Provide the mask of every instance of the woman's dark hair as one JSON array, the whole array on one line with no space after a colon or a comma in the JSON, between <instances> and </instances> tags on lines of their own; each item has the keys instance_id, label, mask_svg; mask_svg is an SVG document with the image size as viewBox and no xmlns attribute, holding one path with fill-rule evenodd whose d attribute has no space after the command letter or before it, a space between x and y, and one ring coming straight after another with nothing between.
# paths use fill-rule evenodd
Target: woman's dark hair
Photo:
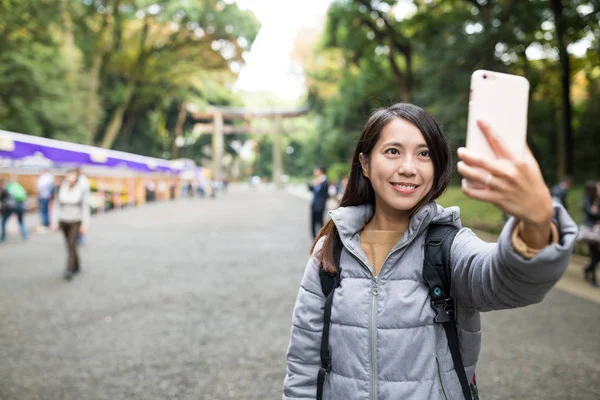
<instances>
[{"instance_id":1,"label":"woman's dark hair","mask_svg":"<svg viewBox=\"0 0 600 400\"><path fill-rule=\"evenodd\" d=\"M589 180L585 182L584 187L584 194L589 200L593 201L596 199L597 195L597 182L593 180Z\"/></svg>"},{"instance_id":2,"label":"woman's dark hair","mask_svg":"<svg viewBox=\"0 0 600 400\"><path fill-rule=\"evenodd\" d=\"M371 153L379 139L382 131L387 124L397 118L402 119L415 125L421 132L429 149L434 168L434 180L432 189L411 211L411 216L424 205L436 199L444 193L450 181L452 173L452 159L450 145L444 133L434 118L418 106L405 103L399 103L389 107L376 110L369 118L363 128L354 151L348 183L339 207L356 206L366 204L375 205L375 193L370 181L363 174L360 158L362 152L365 162L369 163ZM323 245L316 257L324 270L333 273L337 270L333 260L333 244L338 233L333 221L329 220L323 227L313 243L311 254L321 237L326 236Z\"/></svg>"}]
</instances>

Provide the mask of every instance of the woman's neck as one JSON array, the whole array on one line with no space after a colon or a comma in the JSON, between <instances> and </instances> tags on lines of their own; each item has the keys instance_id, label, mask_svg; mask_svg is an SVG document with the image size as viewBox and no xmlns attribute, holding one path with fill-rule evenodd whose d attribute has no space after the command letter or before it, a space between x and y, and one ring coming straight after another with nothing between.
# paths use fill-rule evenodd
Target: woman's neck
<instances>
[{"instance_id":1,"label":"woman's neck","mask_svg":"<svg viewBox=\"0 0 600 400\"><path fill-rule=\"evenodd\" d=\"M403 232L408 229L410 218L410 211L401 211L390 208L386 206L377 206L376 204L374 217L366 225L364 229L368 231L376 230L381 231L390 231Z\"/></svg>"}]
</instances>

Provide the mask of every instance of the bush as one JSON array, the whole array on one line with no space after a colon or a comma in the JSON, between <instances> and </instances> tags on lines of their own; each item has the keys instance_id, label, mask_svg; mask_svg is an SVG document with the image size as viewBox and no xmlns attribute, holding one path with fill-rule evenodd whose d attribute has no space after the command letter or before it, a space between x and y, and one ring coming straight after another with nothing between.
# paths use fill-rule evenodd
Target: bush
<instances>
[{"instance_id":1,"label":"bush","mask_svg":"<svg viewBox=\"0 0 600 400\"><path fill-rule=\"evenodd\" d=\"M347 163L333 163L327 170L327 176L329 181L336 183L340 181L344 176L348 176L350 172L350 165Z\"/></svg>"}]
</instances>

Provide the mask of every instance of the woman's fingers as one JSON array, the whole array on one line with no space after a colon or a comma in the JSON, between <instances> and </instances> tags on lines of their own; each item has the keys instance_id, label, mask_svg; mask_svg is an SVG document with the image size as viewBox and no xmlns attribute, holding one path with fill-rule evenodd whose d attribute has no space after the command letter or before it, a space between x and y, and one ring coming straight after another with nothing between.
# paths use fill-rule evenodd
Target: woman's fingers
<instances>
[{"instance_id":1,"label":"woman's fingers","mask_svg":"<svg viewBox=\"0 0 600 400\"><path fill-rule=\"evenodd\" d=\"M501 179L498 175L494 176L494 174L488 170L471 166L461 160L457 165L458 172L465 178L467 179L469 186L470 186L482 189L486 188L489 189L498 189L500 190L504 188Z\"/></svg>"},{"instance_id":2,"label":"woman's fingers","mask_svg":"<svg viewBox=\"0 0 600 400\"><path fill-rule=\"evenodd\" d=\"M514 177L514 168L511 163L504 160L491 160L482 158L475 155L466 148L459 148L457 152L459 159L469 166L485 170L492 174L495 177L507 180L512 181Z\"/></svg>"},{"instance_id":3,"label":"woman's fingers","mask_svg":"<svg viewBox=\"0 0 600 400\"><path fill-rule=\"evenodd\" d=\"M499 158L510 159L511 161L514 157L509 149L503 141L496 134L494 130L488 122L481 120L477 120L477 124L480 129L484 135L487 141L495 155Z\"/></svg>"},{"instance_id":4,"label":"woman's fingers","mask_svg":"<svg viewBox=\"0 0 600 400\"><path fill-rule=\"evenodd\" d=\"M498 196L495 191L489 190L486 188L481 188L475 187L469 184L465 178L461 182L461 186L463 193L469 197L474 199L491 203L496 205Z\"/></svg>"}]
</instances>

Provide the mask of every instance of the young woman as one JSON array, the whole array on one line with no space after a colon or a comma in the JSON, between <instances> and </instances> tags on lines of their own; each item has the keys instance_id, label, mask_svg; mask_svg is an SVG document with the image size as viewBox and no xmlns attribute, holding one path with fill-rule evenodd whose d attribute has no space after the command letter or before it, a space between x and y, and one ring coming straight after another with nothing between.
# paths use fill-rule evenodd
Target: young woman
<instances>
[{"instance_id":1,"label":"young woman","mask_svg":"<svg viewBox=\"0 0 600 400\"><path fill-rule=\"evenodd\" d=\"M585 280L593 286L598 287L595 270L597 265L600 260L600 226L597 225L600 223L600 212L599 208L600 196L600 184L595 181L587 181L584 186L583 211L583 220L580 227L579 238L588 244L591 256L590 263L584 270L584 274Z\"/></svg>"},{"instance_id":2,"label":"young woman","mask_svg":"<svg viewBox=\"0 0 600 400\"><path fill-rule=\"evenodd\" d=\"M442 324L435 323L428 290L422 275L425 236L431 223L461 226L458 207L443 208L434 202L446 189L452 173L451 151L446 137L434 119L419 107L407 103L375 111L364 127L354 153L348 185L339 209L331 212L331 218L317 237L301 285L294 310L283 399L316 399L318 372L321 366L320 349L323 327L324 298L318 270L335 271L333 245L338 236L344 246L341 255L341 283L334 293L329 336L331 367L324 384L323 399L464 399ZM479 312L518 307L540 302L561 276L567 265L574 246L577 228L562 206L553 203L536 161L528 149L523 161L516 159L496 137L491 127L482 121L478 124L496 155L496 159L483 159L463 148L459 149L458 171L465 177L461 189L471 198L491 203L513 217L508 220L497 243L485 243L469 229L462 228L455 237L451 250L452 287L461 353L468 381L473 377L481 343L481 330Z\"/></svg>"},{"instance_id":3,"label":"young woman","mask_svg":"<svg viewBox=\"0 0 600 400\"><path fill-rule=\"evenodd\" d=\"M85 234L90 220L89 193L89 188L82 185L79 179L79 174L77 169L71 169L67 173L63 182L59 189L52 216L52 230L60 229L63 233L66 240L68 253L67 267L63 277L67 280L72 279L73 275L80 271L80 262L77 250L77 242L79 234Z\"/></svg>"}]
</instances>

